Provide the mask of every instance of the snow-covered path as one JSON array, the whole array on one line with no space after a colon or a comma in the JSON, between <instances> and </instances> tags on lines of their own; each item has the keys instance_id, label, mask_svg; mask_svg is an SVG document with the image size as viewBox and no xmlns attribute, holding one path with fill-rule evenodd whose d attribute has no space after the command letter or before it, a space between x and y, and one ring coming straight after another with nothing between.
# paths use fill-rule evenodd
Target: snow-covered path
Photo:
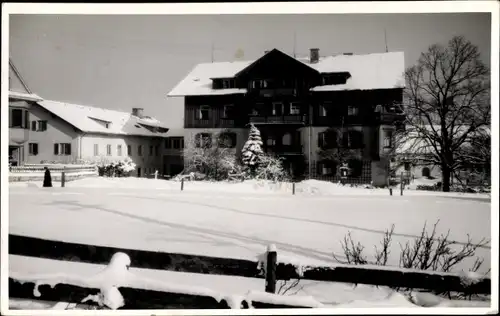
<instances>
[{"instance_id":1,"label":"snow-covered path","mask_svg":"<svg viewBox=\"0 0 500 316\"><path fill-rule=\"evenodd\" d=\"M280 261L298 261L303 264L329 265L333 263L332 254L342 255L340 241L350 230L354 239L364 245L369 256L374 246L379 246L383 232L395 223L395 233L390 264L398 265L400 244L406 242L413 235L418 235L427 220L429 230L435 221L440 220L438 230L443 233L450 229L450 238L459 241L466 241L467 233L476 241L484 237L490 239L490 203L465 199L425 196L295 196L229 193L219 192L178 192L146 189L75 188L10 188L9 233L81 243L235 258L255 259L257 255L265 251L267 244L274 243L278 248ZM485 269L489 268L490 249L480 249L476 253L485 259Z\"/></svg>"}]
</instances>

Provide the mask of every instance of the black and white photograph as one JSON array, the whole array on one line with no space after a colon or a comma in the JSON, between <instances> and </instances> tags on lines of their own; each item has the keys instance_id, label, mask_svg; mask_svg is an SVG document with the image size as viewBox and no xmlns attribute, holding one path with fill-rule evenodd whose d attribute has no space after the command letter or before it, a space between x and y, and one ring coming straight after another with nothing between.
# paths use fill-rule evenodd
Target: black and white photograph
<instances>
[{"instance_id":1,"label":"black and white photograph","mask_svg":"<svg viewBox=\"0 0 500 316\"><path fill-rule=\"evenodd\" d=\"M498 313L498 217L499 3L495 1L371 2L132 4L4 4L2 11L2 102L1 315L94 315L128 311L138 315L176 315L392 313Z\"/></svg>"}]
</instances>

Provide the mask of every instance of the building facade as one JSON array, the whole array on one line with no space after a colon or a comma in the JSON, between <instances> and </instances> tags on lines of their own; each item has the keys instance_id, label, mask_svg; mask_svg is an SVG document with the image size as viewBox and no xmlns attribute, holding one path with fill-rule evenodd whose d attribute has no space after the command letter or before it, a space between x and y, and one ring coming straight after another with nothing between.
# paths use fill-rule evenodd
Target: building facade
<instances>
[{"instance_id":1,"label":"building facade","mask_svg":"<svg viewBox=\"0 0 500 316\"><path fill-rule=\"evenodd\" d=\"M322 178L337 181L340 162L347 162L349 166L349 182L382 184L386 182L388 161L384 154L392 145L392 134L398 123L403 120L402 108L404 81L404 54L399 52L363 55L345 54L321 58L318 49L311 49L309 58L294 58L274 49L255 61L224 62L199 64L169 93L169 97L184 97L184 117L185 139L214 138L222 132L228 136L238 154L247 139L249 123L253 123L261 132L265 151L273 153L284 158L286 167L294 177ZM186 146L193 142L186 142Z\"/></svg>"},{"instance_id":2,"label":"building facade","mask_svg":"<svg viewBox=\"0 0 500 316\"><path fill-rule=\"evenodd\" d=\"M157 169L161 174L163 167L163 146L169 129L156 119L144 115L142 108L133 108L131 112L116 111L55 101L46 100L32 93L11 62L9 77L9 163L14 166L27 164L54 163L77 163L81 161L88 161L117 160L128 157L137 165L135 175L141 177L153 174Z\"/></svg>"}]
</instances>

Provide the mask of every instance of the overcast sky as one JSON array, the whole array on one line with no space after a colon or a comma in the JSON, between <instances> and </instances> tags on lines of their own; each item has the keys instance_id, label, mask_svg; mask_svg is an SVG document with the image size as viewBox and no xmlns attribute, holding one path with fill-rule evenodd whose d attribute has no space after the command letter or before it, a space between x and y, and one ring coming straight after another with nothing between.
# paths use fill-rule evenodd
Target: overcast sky
<instances>
[{"instance_id":1,"label":"overcast sky","mask_svg":"<svg viewBox=\"0 0 500 316\"><path fill-rule=\"evenodd\" d=\"M147 115L155 116L173 128L182 128L182 98L167 99L166 94L199 62L210 62L213 42L215 61L233 61L238 50L244 51L243 60L255 59L268 49L277 48L289 54L293 53L294 31L296 35L296 54L306 55L311 47L320 48L320 55L326 55L343 52L368 53L385 51L384 32L386 28L389 51L404 51L406 67L415 63L421 53L434 43L445 43L455 35L463 35L479 47L485 63L490 66L490 14L476 13L436 14L413 14L273 15L144 16L36 15L10 15L10 56L33 92L47 99L128 111L133 107L143 107Z\"/></svg>"}]
</instances>

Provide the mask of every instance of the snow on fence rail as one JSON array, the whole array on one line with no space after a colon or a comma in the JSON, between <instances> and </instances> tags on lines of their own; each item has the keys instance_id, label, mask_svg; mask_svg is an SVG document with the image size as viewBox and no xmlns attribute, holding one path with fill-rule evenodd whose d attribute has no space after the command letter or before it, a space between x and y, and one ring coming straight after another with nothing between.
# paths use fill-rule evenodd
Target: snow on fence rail
<instances>
[{"instance_id":1,"label":"snow on fence rail","mask_svg":"<svg viewBox=\"0 0 500 316\"><path fill-rule=\"evenodd\" d=\"M491 294L491 279L473 274L457 274L377 266L336 264L330 267L305 267L277 261L277 250L271 247L254 261L246 260L138 250L70 243L16 235L9 235L9 253L23 256L98 264L107 263L110 258L119 253L128 258L128 266L141 268L195 273L239 276L266 279L265 293L251 293L243 298L225 298L217 297L203 289L193 294L193 289L175 285L151 287L151 283L138 282L134 283L120 283L119 291L124 298L123 308L131 309L172 308L274 308L321 307L321 304L312 299L275 295L277 280L303 279L308 280L387 286L397 288L425 289L437 292L459 292L467 295L476 294ZM94 295L99 292L100 287L63 276L58 276L44 283L39 276L22 276L10 275L10 283L9 298L35 298L80 303L85 296ZM41 286L43 295L36 296L39 284L48 284L53 287Z\"/></svg>"},{"instance_id":2,"label":"snow on fence rail","mask_svg":"<svg viewBox=\"0 0 500 316\"><path fill-rule=\"evenodd\" d=\"M51 177L53 181L61 181L61 182L74 180L98 175L97 167L93 165L67 165L59 164L57 165L34 164L30 165L26 165L13 167L9 167L9 182L34 181L43 181L44 177L45 167L49 169L51 173Z\"/></svg>"}]
</instances>

